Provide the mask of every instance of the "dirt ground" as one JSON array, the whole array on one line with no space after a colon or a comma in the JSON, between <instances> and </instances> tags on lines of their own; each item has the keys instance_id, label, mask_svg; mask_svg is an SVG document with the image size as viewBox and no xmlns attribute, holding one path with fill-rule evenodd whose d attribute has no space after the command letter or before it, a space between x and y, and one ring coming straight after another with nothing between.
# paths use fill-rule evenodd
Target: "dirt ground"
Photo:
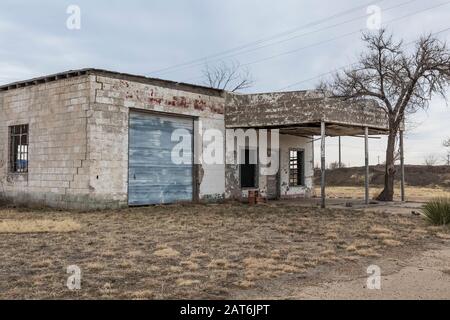
<instances>
[{"instance_id":1,"label":"dirt ground","mask_svg":"<svg viewBox=\"0 0 450 320\"><path fill-rule=\"evenodd\" d=\"M418 216L333 208L326 210L304 207L288 202L249 207L241 204L179 205L84 213L5 208L0 210L0 299L38 299L66 299L201 299L296 298L321 296L320 289L324 282L356 277L360 280L362 270L375 261L405 261L438 246L449 246L450 229L441 227L430 227ZM81 291L70 291L66 286L69 265L77 265L82 271Z\"/></svg>"},{"instance_id":2,"label":"dirt ground","mask_svg":"<svg viewBox=\"0 0 450 320\"><path fill-rule=\"evenodd\" d=\"M408 259L392 260L382 260L376 261L381 271L381 281L379 289L367 290L367 279L368 275L361 270L359 279L347 274L345 278L338 281L328 281L318 285L299 289L290 296L294 299L404 299L450 299L450 249L443 245L438 249L430 250L423 252Z\"/></svg>"}]
</instances>

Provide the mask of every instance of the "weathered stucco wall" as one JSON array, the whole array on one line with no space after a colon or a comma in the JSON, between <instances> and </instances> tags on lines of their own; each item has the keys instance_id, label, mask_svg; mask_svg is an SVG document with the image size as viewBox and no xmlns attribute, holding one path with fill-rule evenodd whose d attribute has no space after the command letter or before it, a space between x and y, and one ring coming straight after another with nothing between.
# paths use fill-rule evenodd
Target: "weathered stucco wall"
<instances>
[{"instance_id":1,"label":"weathered stucco wall","mask_svg":"<svg viewBox=\"0 0 450 320\"><path fill-rule=\"evenodd\" d=\"M87 138L86 129L89 105L89 79L86 75L74 78L64 79L0 92L0 191L6 199L18 204L33 205L46 205L64 208L69 207L83 207L86 202L89 191L89 170L87 161ZM8 126L29 124L29 161L27 174L10 174L9 169L9 131Z\"/></svg>"},{"instance_id":2,"label":"weathered stucco wall","mask_svg":"<svg viewBox=\"0 0 450 320\"><path fill-rule=\"evenodd\" d=\"M331 98L325 98L312 91L300 91L302 92L271 93L244 95L227 95L227 108L226 119L227 127L259 127L284 126L322 122L322 120L330 123L351 125L363 127L368 126L371 128L386 129L387 125L386 117L385 113L370 102L358 103L351 103Z\"/></svg>"},{"instance_id":3,"label":"weathered stucco wall","mask_svg":"<svg viewBox=\"0 0 450 320\"><path fill-rule=\"evenodd\" d=\"M301 137L281 134L279 137L279 150L276 151L279 156L279 173L278 180L279 196L282 198L293 198L310 197L313 193L313 147L311 141L312 139ZM289 153L290 149L300 149L305 151L305 186L301 186L295 187L289 186ZM232 199L240 200L248 196L248 190L244 190L240 188L240 178L239 165L226 165L226 197ZM268 197L268 177L264 175L258 170L259 174L257 181L257 188L263 197Z\"/></svg>"},{"instance_id":4,"label":"weathered stucco wall","mask_svg":"<svg viewBox=\"0 0 450 320\"><path fill-rule=\"evenodd\" d=\"M280 194L281 198L287 198L310 197L313 193L314 170L313 157L313 152L312 139L288 135L282 135L280 139L280 147L281 151L280 158ZM290 149L301 149L305 151L305 186L289 186L289 153Z\"/></svg>"}]
</instances>

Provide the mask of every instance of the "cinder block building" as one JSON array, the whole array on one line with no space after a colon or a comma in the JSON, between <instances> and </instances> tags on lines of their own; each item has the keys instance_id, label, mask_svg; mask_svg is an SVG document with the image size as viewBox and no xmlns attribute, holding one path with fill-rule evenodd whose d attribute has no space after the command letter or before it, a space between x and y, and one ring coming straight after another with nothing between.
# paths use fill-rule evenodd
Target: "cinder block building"
<instances>
[{"instance_id":1,"label":"cinder block building","mask_svg":"<svg viewBox=\"0 0 450 320\"><path fill-rule=\"evenodd\" d=\"M384 114L371 104L349 105L344 102L323 97L311 92L298 92L240 95L205 87L95 69L81 69L0 86L0 198L20 204L82 209L110 208L203 200L212 201L221 199L245 197L248 189L255 189L268 198L308 197L312 195L314 159L312 137L323 133L322 123L326 125L326 135L356 135L365 133L374 134L385 133L387 128ZM278 129L280 133L280 147L274 151L280 159L280 170L272 176L261 175L257 165L195 163L174 165L170 158L170 152L176 143L171 140L173 129L182 129L190 133L192 155L206 147L197 134L199 122L202 130L215 129L225 134L226 129ZM246 150L244 153L248 158L253 150Z\"/></svg>"}]
</instances>

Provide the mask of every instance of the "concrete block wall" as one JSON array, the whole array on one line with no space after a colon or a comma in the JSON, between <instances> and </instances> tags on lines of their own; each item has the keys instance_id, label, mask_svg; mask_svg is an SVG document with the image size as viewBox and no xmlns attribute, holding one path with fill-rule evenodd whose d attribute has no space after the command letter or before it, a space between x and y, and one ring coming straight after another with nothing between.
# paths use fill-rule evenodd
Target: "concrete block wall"
<instances>
[{"instance_id":1,"label":"concrete block wall","mask_svg":"<svg viewBox=\"0 0 450 320\"><path fill-rule=\"evenodd\" d=\"M90 84L88 76L80 76L0 92L0 192L6 200L19 204L32 205L44 205L65 208L78 208L84 204L89 191L88 180L89 174L86 166L87 150L87 116L89 108L89 98ZM27 174L13 174L9 172L9 125L29 124L29 161Z\"/></svg>"},{"instance_id":2,"label":"concrete block wall","mask_svg":"<svg viewBox=\"0 0 450 320\"><path fill-rule=\"evenodd\" d=\"M195 117L202 125L203 131L211 128L224 132L224 98L220 92L206 89L174 88L173 84L167 87L157 84L153 85L139 81L89 73L81 76L53 81L0 92L0 196L11 202L24 205L43 205L61 208L90 209L103 208L115 208L127 206L128 172L128 120L130 109L169 113ZM29 124L29 172L25 174L11 174L8 170L8 127L20 124ZM216 199L225 197L225 165L200 165L199 199ZM200 149L205 147L200 136L193 143Z\"/></svg>"}]
</instances>

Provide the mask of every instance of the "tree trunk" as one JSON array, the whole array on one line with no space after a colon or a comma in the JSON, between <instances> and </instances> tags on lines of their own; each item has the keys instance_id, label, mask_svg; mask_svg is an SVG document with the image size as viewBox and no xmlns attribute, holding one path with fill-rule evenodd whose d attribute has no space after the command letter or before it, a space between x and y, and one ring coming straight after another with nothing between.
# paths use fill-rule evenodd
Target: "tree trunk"
<instances>
[{"instance_id":1,"label":"tree trunk","mask_svg":"<svg viewBox=\"0 0 450 320\"><path fill-rule=\"evenodd\" d=\"M388 137L388 141L386 153L385 179L384 185L384 189L381 193L377 198L377 200L382 201L393 201L394 193L394 187L395 171L396 173L395 166L395 147L396 137L397 131L395 130L391 131Z\"/></svg>"}]
</instances>

